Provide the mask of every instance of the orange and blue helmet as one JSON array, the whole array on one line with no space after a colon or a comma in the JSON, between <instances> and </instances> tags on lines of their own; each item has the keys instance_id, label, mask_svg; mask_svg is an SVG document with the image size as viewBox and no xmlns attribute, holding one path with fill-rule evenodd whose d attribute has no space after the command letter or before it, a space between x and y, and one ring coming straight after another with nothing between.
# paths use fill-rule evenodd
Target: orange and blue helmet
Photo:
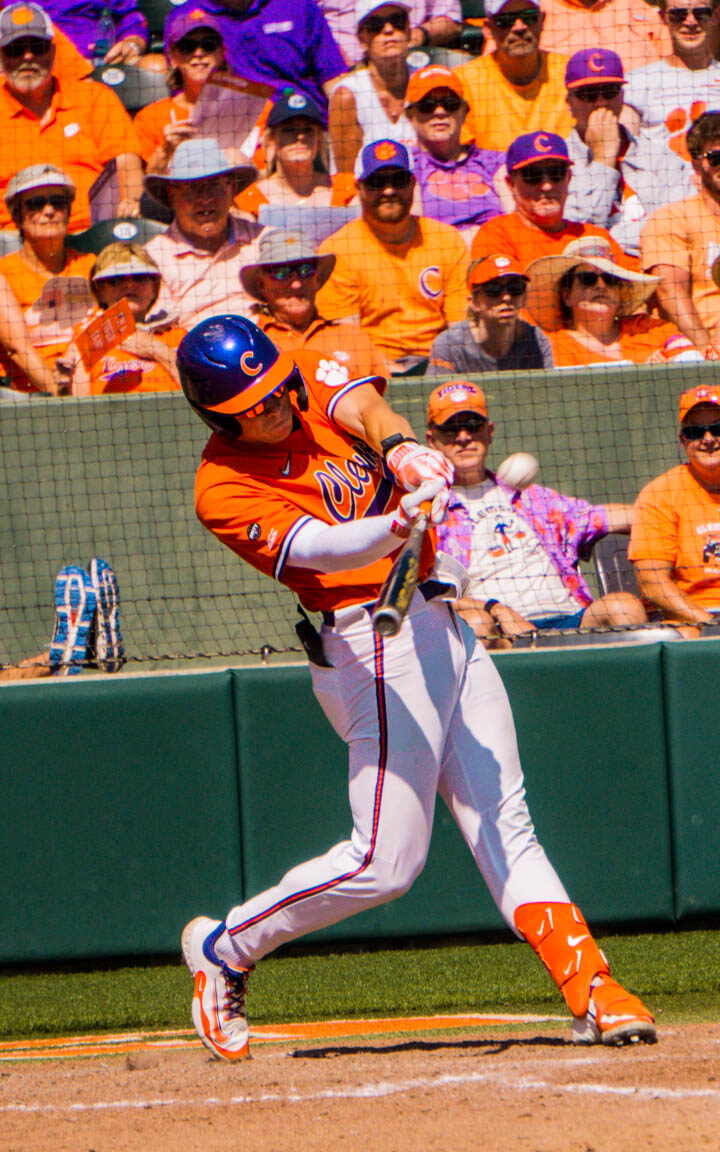
<instances>
[{"instance_id":1,"label":"orange and blue helmet","mask_svg":"<svg viewBox=\"0 0 720 1152\"><path fill-rule=\"evenodd\" d=\"M177 364L184 393L194 411L212 428L234 438L241 434L240 418L257 416L264 410L265 400L284 387L296 391L298 407L303 410L308 406L304 380L291 356L279 350L263 331L249 319L234 315L221 315L202 321L185 335L177 349Z\"/></svg>"}]
</instances>

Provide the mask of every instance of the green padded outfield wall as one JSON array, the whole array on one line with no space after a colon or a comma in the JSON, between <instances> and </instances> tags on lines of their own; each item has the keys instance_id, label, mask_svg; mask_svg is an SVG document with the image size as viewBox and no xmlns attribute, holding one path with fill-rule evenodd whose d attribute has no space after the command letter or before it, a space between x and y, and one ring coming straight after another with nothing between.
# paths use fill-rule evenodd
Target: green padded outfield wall
<instances>
[{"instance_id":1,"label":"green padded outfield wall","mask_svg":"<svg viewBox=\"0 0 720 1152\"><path fill-rule=\"evenodd\" d=\"M713 734L720 688L720 642L709 640L686 645L668 645L663 652L663 675L669 754L669 768L677 915L683 917L717 912L720 908L720 762Z\"/></svg>"},{"instance_id":2,"label":"green padded outfield wall","mask_svg":"<svg viewBox=\"0 0 720 1152\"><path fill-rule=\"evenodd\" d=\"M5 496L0 523L0 571L3 593L0 609L0 662L16 660L46 644L52 624L51 590L57 570L65 563L86 564L94 553L112 562L120 579L127 653L134 666L169 656L257 653L265 643L279 650L299 650L293 627L296 616L293 596L241 563L198 525L193 510L193 479L207 431L180 395L143 395L0 403L0 484ZM478 378L486 390L496 431L491 460L498 463L507 452L522 448L538 454L542 482L594 500L633 499L641 485L676 461L676 396L688 383L717 375L713 364L576 373L568 371ZM433 381L394 379L387 388L391 401L423 434L425 402Z\"/></svg>"}]
</instances>

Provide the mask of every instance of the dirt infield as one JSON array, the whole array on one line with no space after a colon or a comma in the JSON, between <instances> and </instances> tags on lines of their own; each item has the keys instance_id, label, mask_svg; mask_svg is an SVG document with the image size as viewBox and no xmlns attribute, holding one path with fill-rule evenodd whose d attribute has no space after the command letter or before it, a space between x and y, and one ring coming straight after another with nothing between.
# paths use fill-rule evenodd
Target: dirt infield
<instances>
[{"instance_id":1,"label":"dirt infield","mask_svg":"<svg viewBox=\"0 0 720 1152\"><path fill-rule=\"evenodd\" d=\"M319 1149L365 1148L374 1152L465 1152L613 1152L626 1147L642 1152L716 1152L720 1145L720 1024L662 1027L659 1045L628 1049L576 1048L568 1044L566 1027L543 1021L514 1026L466 1018L458 1029L456 1020L439 1021L414 1034L388 1035L388 1021L352 1028L317 1026L312 1039L300 1043L295 1029L290 1040L280 1026L262 1031L249 1060L233 1066L217 1062L186 1033L165 1034L165 1048L139 1037L113 1038L113 1043L87 1045L107 1053L84 1059L71 1056L24 1060L27 1049L4 1050L0 1073L0 1149L9 1152L209 1152L315 1152Z\"/></svg>"}]
</instances>

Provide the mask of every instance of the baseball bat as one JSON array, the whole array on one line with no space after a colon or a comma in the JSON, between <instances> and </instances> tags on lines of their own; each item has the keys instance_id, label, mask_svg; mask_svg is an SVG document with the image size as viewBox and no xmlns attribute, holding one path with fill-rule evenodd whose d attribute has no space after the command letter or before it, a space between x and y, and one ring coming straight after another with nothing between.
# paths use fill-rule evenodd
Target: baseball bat
<instances>
[{"instance_id":1,"label":"baseball bat","mask_svg":"<svg viewBox=\"0 0 720 1152\"><path fill-rule=\"evenodd\" d=\"M384 637L390 637L396 635L408 610L418 580L420 556L424 537L429 521L431 502L426 500L420 507L412 525L409 536L395 560L389 573L381 589L377 604L373 614L373 627L376 633Z\"/></svg>"}]
</instances>

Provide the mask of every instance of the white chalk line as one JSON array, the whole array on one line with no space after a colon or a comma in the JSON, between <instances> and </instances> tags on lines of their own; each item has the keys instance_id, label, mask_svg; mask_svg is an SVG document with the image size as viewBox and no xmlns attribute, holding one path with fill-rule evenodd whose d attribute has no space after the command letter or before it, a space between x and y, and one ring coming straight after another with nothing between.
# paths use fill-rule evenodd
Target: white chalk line
<instances>
[{"instance_id":1,"label":"white chalk line","mask_svg":"<svg viewBox=\"0 0 720 1152\"><path fill-rule=\"evenodd\" d=\"M184 1100L179 1098L105 1101L65 1104L0 1104L0 1113L19 1115L56 1114L75 1115L80 1113L167 1108L187 1109L244 1106L270 1103L299 1104L330 1100L377 1099L420 1090L433 1090L482 1084L501 1084L506 1090L520 1093L544 1091L577 1095L602 1096L641 1100L686 1100L705 1099L720 1102L720 1088L668 1088L660 1086L633 1087L598 1083L563 1083L531 1078L509 1079L506 1074L487 1072L473 1072L461 1074L445 1074L434 1077L419 1077L407 1080L372 1082L352 1087L307 1092L265 1093L224 1098L214 1097Z\"/></svg>"}]
</instances>

